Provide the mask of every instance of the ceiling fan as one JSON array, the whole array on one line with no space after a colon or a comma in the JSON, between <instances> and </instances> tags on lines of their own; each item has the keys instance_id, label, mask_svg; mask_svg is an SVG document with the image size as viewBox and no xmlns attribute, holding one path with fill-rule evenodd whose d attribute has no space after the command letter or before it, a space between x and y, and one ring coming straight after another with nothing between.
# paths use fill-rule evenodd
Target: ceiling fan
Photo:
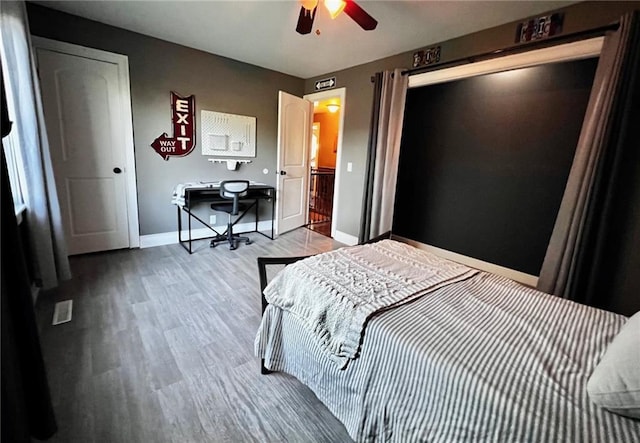
<instances>
[{"instance_id":1,"label":"ceiling fan","mask_svg":"<svg viewBox=\"0 0 640 443\"><path fill-rule=\"evenodd\" d=\"M336 17L343 11L349 16L364 30L372 30L376 28L378 22L358 5L354 0L323 0L324 5L328 10L332 18ZM310 34L318 7L319 0L301 0L301 8L296 28L296 31L301 34Z\"/></svg>"}]
</instances>

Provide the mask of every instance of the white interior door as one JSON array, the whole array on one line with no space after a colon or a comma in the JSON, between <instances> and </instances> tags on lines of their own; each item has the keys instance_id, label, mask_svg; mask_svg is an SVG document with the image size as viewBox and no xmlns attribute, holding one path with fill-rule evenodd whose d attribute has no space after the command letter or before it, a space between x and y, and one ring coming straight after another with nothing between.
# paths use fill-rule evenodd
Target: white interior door
<instances>
[{"instance_id":1,"label":"white interior door","mask_svg":"<svg viewBox=\"0 0 640 443\"><path fill-rule=\"evenodd\" d=\"M277 148L277 188L276 211L277 215L276 224L276 233L281 234L306 224L308 212L309 151L311 144L313 117L313 105L310 101L279 91L278 141Z\"/></svg>"},{"instance_id":2,"label":"white interior door","mask_svg":"<svg viewBox=\"0 0 640 443\"><path fill-rule=\"evenodd\" d=\"M130 104L121 92L125 86L128 95L128 73L126 78L127 84L122 86L122 67L112 61L101 59L100 52L83 48L87 52L80 55L40 47L36 48L45 117L58 193L67 239L69 254L76 254L131 247L128 204L127 175L136 174L132 167L128 167L127 152L131 123L126 121L127 113L121 110L128 108L130 117ZM137 225L137 211L135 219Z\"/></svg>"}]
</instances>

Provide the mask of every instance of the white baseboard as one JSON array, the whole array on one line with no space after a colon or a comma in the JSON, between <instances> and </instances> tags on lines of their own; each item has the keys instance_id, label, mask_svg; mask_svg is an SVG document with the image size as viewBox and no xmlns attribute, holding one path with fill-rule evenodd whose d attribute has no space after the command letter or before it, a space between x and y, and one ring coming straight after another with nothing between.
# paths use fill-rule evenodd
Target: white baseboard
<instances>
[{"instance_id":1,"label":"white baseboard","mask_svg":"<svg viewBox=\"0 0 640 443\"><path fill-rule=\"evenodd\" d=\"M178 244L178 231L167 232L140 236L140 249L145 248L173 244ZM208 228L191 229L191 236L192 240L196 240L211 237L215 234ZM234 232L239 232L253 231L255 228L255 222L248 222L234 225ZM271 230L271 220L263 220L258 223L258 230L263 232ZM213 228L222 233L226 230L226 226L216 226ZM181 235L183 240L188 238L188 230L183 230Z\"/></svg>"},{"instance_id":2,"label":"white baseboard","mask_svg":"<svg viewBox=\"0 0 640 443\"><path fill-rule=\"evenodd\" d=\"M358 237L353 236L336 230L334 235L333 238L337 241L344 244L351 246L358 244Z\"/></svg>"},{"instance_id":3,"label":"white baseboard","mask_svg":"<svg viewBox=\"0 0 640 443\"><path fill-rule=\"evenodd\" d=\"M449 260L464 264L471 267L503 276L524 284L535 288L539 277L516 270L480 260L472 257L467 256L426 244L395 235L392 235L392 238L422 249Z\"/></svg>"}]
</instances>

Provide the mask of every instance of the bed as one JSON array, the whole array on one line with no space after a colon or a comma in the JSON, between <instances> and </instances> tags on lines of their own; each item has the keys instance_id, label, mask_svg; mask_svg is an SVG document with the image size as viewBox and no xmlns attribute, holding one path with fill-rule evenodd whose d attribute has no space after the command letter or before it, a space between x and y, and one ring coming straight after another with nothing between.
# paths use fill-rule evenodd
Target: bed
<instances>
[{"instance_id":1,"label":"bed","mask_svg":"<svg viewBox=\"0 0 640 443\"><path fill-rule=\"evenodd\" d=\"M266 370L288 372L310 388L346 428L351 437L358 442L388 441L393 442L427 441L440 442L468 441L515 442L640 442L640 421L597 406L587 392L587 383L610 343L628 321L626 317L548 295L496 275L475 270L390 239L372 244L345 248L301 260L287 259L290 264L263 289L263 317L254 346ZM265 259L260 263L261 280L265 280L265 265L280 261ZM373 294L372 299L363 301L364 293Z\"/></svg>"}]
</instances>

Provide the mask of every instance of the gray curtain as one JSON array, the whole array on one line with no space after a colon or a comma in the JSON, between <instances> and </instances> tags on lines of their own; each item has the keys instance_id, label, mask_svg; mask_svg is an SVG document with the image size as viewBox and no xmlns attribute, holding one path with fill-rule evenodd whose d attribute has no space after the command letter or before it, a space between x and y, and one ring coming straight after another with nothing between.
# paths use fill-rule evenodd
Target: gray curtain
<instances>
[{"instance_id":1,"label":"gray curtain","mask_svg":"<svg viewBox=\"0 0 640 443\"><path fill-rule=\"evenodd\" d=\"M1 351L1 408L2 423L1 430L2 442L23 443L32 443L31 436L40 439L50 438L57 429L44 361L42 355L35 314L31 294L31 287L26 265L23 259L22 245L16 220L5 160L4 151L0 149L1 159L1 179L0 185L1 197L1 236L2 250L0 263L1 297L1 319L0 323ZM6 121L3 119L3 132Z\"/></svg>"},{"instance_id":2,"label":"gray curtain","mask_svg":"<svg viewBox=\"0 0 640 443\"><path fill-rule=\"evenodd\" d=\"M408 83L408 76L403 75L400 68L393 71L386 71L380 74L376 74L376 82L374 86L374 102L368 159L367 176L367 182L365 186L365 200L363 204L362 226L359 239L361 243L390 231L392 226L398 163L407 87Z\"/></svg>"},{"instance_id":3,"label":"gray curtain","mask_svg":"<svg viewBox=\"0 0 640 443\"><path fill-rule=\"evenodd\" d=\"M65 240L46 131L39 85L34 59L31 49L30 36L24 2L9 2L1 1L0 6L0 41L5 84L7 95L10 99L9 116L13 122L21 150L25 183L24 197L27 208L26 217L29 233L31 257L34 261L34 271L41 287L47 289L57 286L58 281L70 278L70 273Z\"/></svg>"},{"instance_id":4,"label":"gray curtain","mask_svg":"<svg viewBox=\"0 0 640 443\"><path fill-rule=\"evenodd\" d=\"M382 85L383 73L378 71L372 79L374 86L369 138L368 142L366 168L365 185L363 196L361 223L359 235L359 244L363 244L372 238L370 234L371 226L371 212L373 189L373 184L375 157L378 134L378 125L380 110L380 103L382 92Z\"/></svg>"},{"instance_id":5,"label":"gray curtain","mask_svg":"<svg viewBox=\"0 0 640 443\"><path fill-rule=\"evenodd\" d=\"M558 215L539 277L538 289L583 303L606 307L602 300L598 301L598 292L606 289L604 283L612 280L616 264L629 259L620 255L621 250L613 245L625 240L620 230L628 213L629 179L635 172L629 168L631 162L637 163L638 90L640 47L640 32L638 26L638 13L622 16L618 30L610 32L606 35L574 160Z\"/></svg>"}]
</instances>

